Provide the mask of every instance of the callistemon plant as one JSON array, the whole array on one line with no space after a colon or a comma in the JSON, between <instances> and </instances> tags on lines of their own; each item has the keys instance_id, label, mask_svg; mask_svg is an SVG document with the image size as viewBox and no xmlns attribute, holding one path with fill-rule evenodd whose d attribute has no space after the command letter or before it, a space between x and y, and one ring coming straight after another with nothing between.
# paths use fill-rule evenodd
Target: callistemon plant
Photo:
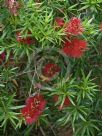
<instances>
[{"instance_id":1,"label":"callistemon plant","mask_svg":"<svg viewBox=\"0 0 102 136\"><path fill-rule=\"evenodd\" d=\"M102 0L52 0L1 0L0 3L0 135L3 136L65 136L102 136Z\"/></svg>"}]
</instances>

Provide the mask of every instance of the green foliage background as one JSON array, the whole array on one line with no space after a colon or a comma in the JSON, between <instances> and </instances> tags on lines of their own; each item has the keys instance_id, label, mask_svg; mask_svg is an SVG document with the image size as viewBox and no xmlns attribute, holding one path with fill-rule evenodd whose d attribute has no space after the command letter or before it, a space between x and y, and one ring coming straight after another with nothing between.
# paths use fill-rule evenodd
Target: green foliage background
<instances>
[{"instance_id":1,"label":"green foliage background","mask_svg":"<svg viewBox=\"0 0 102 136\"><path fill-rule=\"evenodd\" d=\"M65 125L72 128L73 132L73 136L102 136L102 93L101 95L102 87L102 31L100 31L100 24L102 21L102 0L41 0L39 3L35 0L20 0L21 6L19 10L18 16L13 16L5 5L5 0L0 0L0 53L6 52L6 61L0 65L0 135L5 136L31 136L35 133L36 136L38 132L42 135L46 134L47 135L57 136L57 129L61 126ZM46 109L43 114L39 120L39 124L34 123L31 127L24 124L24 120L20 119L20 109L24 106L25 100L27 97L37 91L39 91L34 87L33 80L33 76L30 80L28 75L30 70L34 70L36 63L32 64L31 54L35 54L39 49L42 50L41 58L45 54L48 59L50 55L45 53L46 48L50 50L51 48L55 48L59 50L62 46L64 34L62 29L55 31L53 24L56 17L63 17L65 21L67 21L74 16L81 18L85 31L82 37L88 41L88 49L83 57L79 59L66 58L70 63L69 70L70 68L70 73L68 77L63 79L61 75L58 79L53 80L50 84L47 84L42 81L44 87L40 90L46 98L48 102ZM31 36L36 39L36 44L28 46L18 43L16 39L16 32L21 30L23 37L27 36L28 31L31 31ZM57 105L63 105L64 101L67 96L73 104L69 107L67 107L62 111L58 111ZM52 98L56 93L59 97L58 103L54 103ZM56 55L52 52L50 52L52 56ZM30 68L27 68L30 62ZM59 64L63 67L62 63ZM54 61L57 62L57 59Z\"/></svg>"}]
</instances>

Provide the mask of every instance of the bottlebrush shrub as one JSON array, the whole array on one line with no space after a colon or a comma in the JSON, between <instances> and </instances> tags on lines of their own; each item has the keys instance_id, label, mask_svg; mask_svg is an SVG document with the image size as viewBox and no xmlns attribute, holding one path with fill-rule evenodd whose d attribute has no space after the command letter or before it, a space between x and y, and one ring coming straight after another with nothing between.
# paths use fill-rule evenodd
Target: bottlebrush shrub
<instances>
[{"instance_id":1,"label":"bottlebrush shrub","mask_svg":"<svg viewBox=\"0 0 102 136\"><path fill-rule=\"evenodd\" d=\"M101 32L102 16L101 10L102 4L102 0L94 1L86 0L88 1L72 0L63 1L55 0L1 0L0 3L0 125L0 136L16 136L49 135L57 135L59 128L64 125L70 127L73 131L73 136L101 136L102 134L102 81L101 77L102 73L102 30Z\"/></svg>"}]
</instances>

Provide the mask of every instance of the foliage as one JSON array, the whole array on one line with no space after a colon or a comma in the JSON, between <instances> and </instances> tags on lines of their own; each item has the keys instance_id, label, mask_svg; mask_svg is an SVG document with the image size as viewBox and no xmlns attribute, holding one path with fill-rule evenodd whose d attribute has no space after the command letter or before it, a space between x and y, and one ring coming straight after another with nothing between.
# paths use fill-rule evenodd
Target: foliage
<instances>
[{"instance_id":1,"label":"foliage","mask_svg":"<svg viewBox=\"0 0 102 136\"><path fill-rule=\"evenodd\" d=\"M31 136L34 134L53 136L57 135L57 131L59 127L70 126L73 131L73 136L102 136L102 78L101 80L102 71L102 0L31 0L14 0L14 2L10 0L0 0L0 135L5 136ZM31 120L35 118L33 110L37 110L36 117L38 121L34 121L30 126L26 121L28 114L32 114ZM36 101L35 96L37 94L41 94L46 101L46 107L41 105L40 100ZM75 38L80 41L80 45L71 41ZM27 115L22 115L21 110L25 108L26 109L23 113ZM83 41L88 44L83 45ZM51 64L46 68L46 64ZM47 77L47 73L52 76ZM42 110L42 113L39 109L39 106ZM45 67L45 75L43 70ZM59 68L57 71L55 67Z\"/></svg>"}]
</instances>

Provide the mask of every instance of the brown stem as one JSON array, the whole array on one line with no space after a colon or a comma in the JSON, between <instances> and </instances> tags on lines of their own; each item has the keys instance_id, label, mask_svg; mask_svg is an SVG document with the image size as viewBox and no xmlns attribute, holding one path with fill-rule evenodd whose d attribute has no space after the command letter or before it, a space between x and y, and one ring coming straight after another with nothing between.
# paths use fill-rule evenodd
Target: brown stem
<instances>
[{"instance_id":1,"label":"brown stem","mask_svg":"<svg viewBox=\"0 0 102 136\"><path fill-rule=\"evenodd\" d=\"M40 130L43 136L47 136L46 135L42 127L40 125Z\"/></svg>"}]
</instances>

